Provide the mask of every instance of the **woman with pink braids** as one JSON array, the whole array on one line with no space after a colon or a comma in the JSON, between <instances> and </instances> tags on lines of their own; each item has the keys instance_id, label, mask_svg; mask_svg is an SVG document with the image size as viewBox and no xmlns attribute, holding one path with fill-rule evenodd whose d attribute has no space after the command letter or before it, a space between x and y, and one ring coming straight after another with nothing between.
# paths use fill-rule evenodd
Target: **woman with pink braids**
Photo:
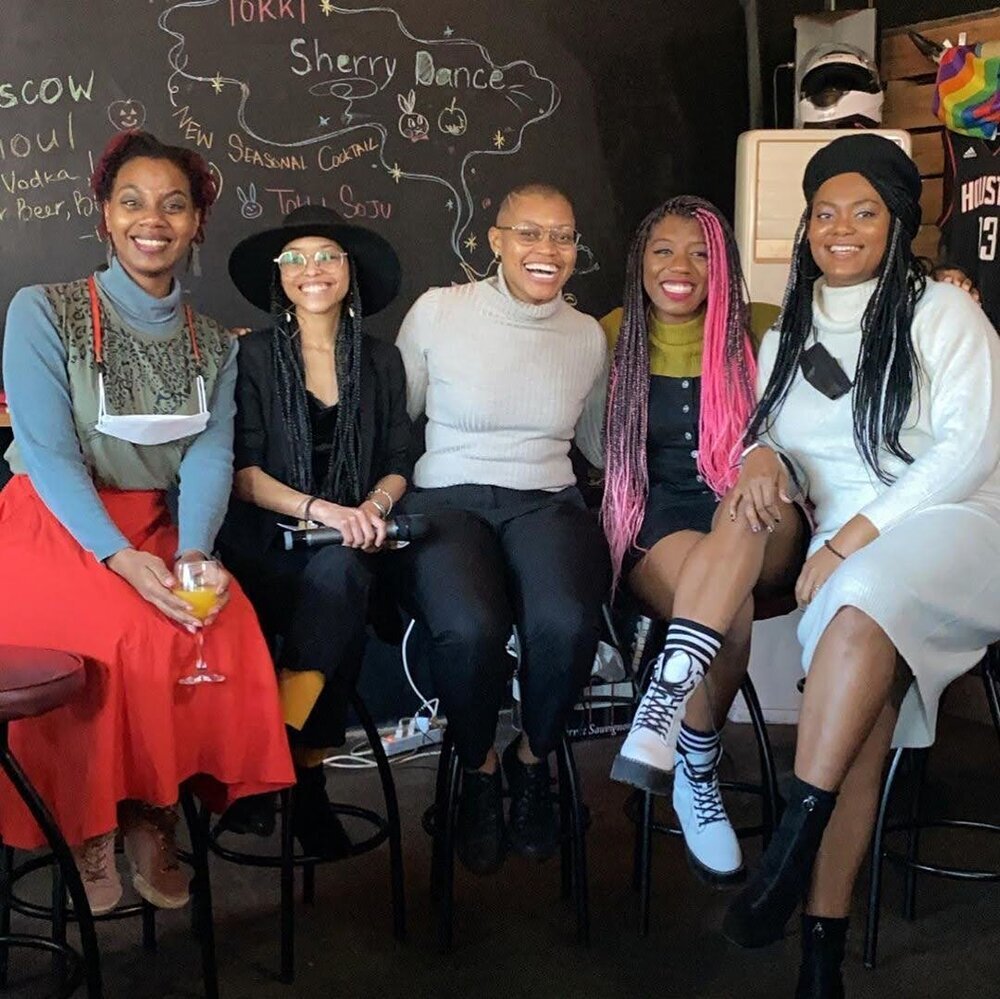
<instances>
[{"instance_id":1,"label":"woman with pink braids","mask_svg":"<svg viewBox=\"0 0 1000 999\"><path fill-rule=\"evenodd\" d=\"M685 196L671 199L648 215L635 234L628 256L624 307L603 320L614 354L608 393L605 444L606 482L602 518L611 551L616 583L622 577L634 594L658 616L670 622L665 646L611 776L652 792L665 793L673 773L673 800L695 874L714 884L732 883L744 875L741 851L719 794L717 767L721 751L719 732L748 667L753 601L748 597L724 635L691 620L684 608L701 595L695 578L680 584L682 566L716 524L737 530L738 525L719 515L719 499L736 484L746 427L755 405L755 346L778 310L748 305L734 235L718 209L702 199ZM732 558L753 561L764 585L792 587L801 558L805 533L800 518L792 514L767 531L741 533L740 544L732 543ZM680 750L680 764L674 768L674 745ZM704 679L711 662L711 687Z\"/></svg>"}]
</instances>

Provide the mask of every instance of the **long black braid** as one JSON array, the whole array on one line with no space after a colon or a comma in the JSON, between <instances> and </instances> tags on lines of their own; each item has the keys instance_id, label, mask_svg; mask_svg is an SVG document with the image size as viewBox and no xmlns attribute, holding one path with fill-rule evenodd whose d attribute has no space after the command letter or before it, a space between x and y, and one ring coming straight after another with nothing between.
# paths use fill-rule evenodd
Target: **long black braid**
<instances>
[{"instance_id":1,"label":"long black braid","mask_svg":"<svg viewBox=\"0 0 1000 999\"><path fill-rule=\"evenodd\" d=\"M293 307L282 288L276 267L272 280L272 316L275 334L272 338L272 363L286 429L291 443L289 485L300 491L348 506L357 506L363 500L363 486L360 480L360 403L362 336L362 314L360 297L354 267L350 263L350 287L348 301L343 303L334 349L334 359L339 395L336 423L328 467L322 482L313 482L312 457L313 443L302 353L298 342L299 330Z\"/></svg>"},{"instance_id":2,"label":"long black braid","mask_svg":"<svg viewBox=\"0 0 1000 999\"><path fill-rule=\"evenodd\" d=\"M915 307L926 287L925 270L914 255L900 219L893 214L887 248L878 275L877 285L868 303L861 321L862 339L854 380L852 404L854 441L863 460L883 483L890 484L895 478L883 469L880 458L883 450L909 464L915 459L898 440L918 386L919 362L913 346L911 329ZM814 261L806 235L812 206L806 208L796 232L789 279L779 320L780 340L772 373L747 431L748 443L769 427L771 418L783 405L798 371L800 359L813 329L813 291L820 272Z\"/></svg>"}]
</instances>

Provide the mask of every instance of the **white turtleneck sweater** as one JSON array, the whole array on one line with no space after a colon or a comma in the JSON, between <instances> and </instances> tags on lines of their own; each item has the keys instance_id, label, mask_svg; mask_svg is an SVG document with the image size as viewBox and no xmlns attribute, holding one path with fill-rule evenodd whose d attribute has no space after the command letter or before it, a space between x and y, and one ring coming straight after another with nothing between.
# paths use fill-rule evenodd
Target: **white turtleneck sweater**
<instances>
[{"instance_id":1,"label":"white turtleneck sweater","mask_svg":"<svg viewBox=\"0 0 1000 999\"><path fill-rule=\"evenodd\" d=\"M397 342L406 370L409 414L414 419L427 413L426 452L415 465L414 483L423 489L465 484L492 485L521 490L559 490L575 483L568 450L574 437L583 455L595 465L601 461L601 429L607 370L607 343L598 322L574 309L560 297L538 306L522 302L511 296L500 269L495 277L479 282L429 290L418 299L405 317Z\"/></svg>"},{"instance_id":2,"label":"white turtleneck sweater","mask_svg":"<svg viewBox=\"0 0 1000 999\"><path fill-rule=\"evenodd\" d=\"M891 486L881 483L860 457L853 439L852 392L832 401L816 390L797 372L789 394L764 437L794 460L805 475L804 487L815 506L818 527L813 550L859 512L883 534L908 516L929 507L961 503L1000 521L1000 340L982 311L965 292L947 284L930 281L915 310L911 337L921 366L910 412L899 441L916 460L909 465L885 452L881 466L897 478ZM821 279L815 285L813 317L819 340L853 379L861 343L861 319L876 282L844 288L831 288ZM762 341L758 362L758 395L763 391L774 365L780 333L771 330Z\"/></svg>"}]
</instances>

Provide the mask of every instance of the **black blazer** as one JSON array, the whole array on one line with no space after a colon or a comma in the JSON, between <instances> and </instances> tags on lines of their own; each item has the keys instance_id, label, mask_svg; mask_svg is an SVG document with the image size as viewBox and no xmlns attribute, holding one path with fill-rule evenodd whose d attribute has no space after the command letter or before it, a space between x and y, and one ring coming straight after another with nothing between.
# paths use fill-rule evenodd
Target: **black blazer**
<instances>
[{"instance_id":1,"label":"black blazer","mask_svg":"<svg viewBox=\"0 0 1000 999\"><path fill-rule=\"evenodd\" d=\"M367 492L385 475L397 474L409 479L411 475L410 440L411 428L406 407L406 380L401 355L395 346L366 335L362 341L360 407L360 483ZM271 347L272 328L250 332L239 340L234 447L235 471L255 465L279 481L288 482L290 444L273 375ZM268 547L274 540L279 522L287 522L290 518L233 498L220 538L223 548Z\"/></svg>"}]
</instances>

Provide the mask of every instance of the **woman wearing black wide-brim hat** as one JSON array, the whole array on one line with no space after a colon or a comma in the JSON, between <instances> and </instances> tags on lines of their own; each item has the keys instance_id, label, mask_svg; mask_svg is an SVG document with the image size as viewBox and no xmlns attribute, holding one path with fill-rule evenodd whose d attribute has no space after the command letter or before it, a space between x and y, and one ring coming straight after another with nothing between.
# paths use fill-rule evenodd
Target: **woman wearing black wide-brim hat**
<instances>
[{"instance_id":1,"label":"woman wearing black wide-brim hat","mask_svg":"<svg viewBox=\"0 0 1000 999\"><path fill-rule=\"evenodd\" d=\"M268 632L282 635L279 663L281 698L297 771L294 831L307 854L338 855L350 845L326 798L322 760L330 747L343 743L347 700L361 664L368 599L379 561L372 557L385 543L386 519L407 488L410 425L405 406L405 374L397 348L363 334L363 319L387 306L399 288L400 268L396 252L381 235L346 222L329 208L307 205L290 212L281 226L252 235L236 246L229 259L230 276L247 301L271 313L271 325L240 340L235 449L234 499L219 541L230 567L243 584ZM339 529L345 544L285 552L279 522L309 522ZM226 817L231 829L267 831L258 804Z\"/></svg>"}]
</instances>

